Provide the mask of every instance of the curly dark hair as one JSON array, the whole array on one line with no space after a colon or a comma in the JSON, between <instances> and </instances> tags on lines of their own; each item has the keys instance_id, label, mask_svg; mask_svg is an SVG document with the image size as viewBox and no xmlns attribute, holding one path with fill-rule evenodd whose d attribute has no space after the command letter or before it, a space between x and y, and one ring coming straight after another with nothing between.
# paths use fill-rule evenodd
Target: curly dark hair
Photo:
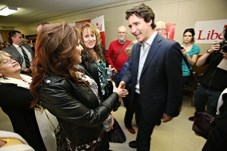
<instances>
[{"instance_id":1,"label":"curly dark hair","mask_svg":"<svg viewBox=\"0 0 227 151\"><path fill-rule=\"evenodd\" d=\"M147 23L151 21L152 19L152 23L151 26L153 30L156 26L154 21L155 19L155 15L152 9L148 6L143 3L137 6L135 6L132 8L127 10L126 13L126 20L128 20L130 16L135 15L138 17L143 18L146 23L147 21Z\"/></svg>"}]
</instances>

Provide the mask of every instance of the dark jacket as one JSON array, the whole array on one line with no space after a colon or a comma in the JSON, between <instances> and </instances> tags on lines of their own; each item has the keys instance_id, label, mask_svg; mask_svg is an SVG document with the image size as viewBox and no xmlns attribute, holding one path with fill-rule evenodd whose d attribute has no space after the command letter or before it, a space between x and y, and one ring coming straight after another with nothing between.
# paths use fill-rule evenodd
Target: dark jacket
<instances>
[{"instance_id":1,"label":"dark jacket","mask_svg":"<svg viewBox=\"0 0 227 151\"><path fill-rule=\"evenodd\" d=\"M98 86L98 91L99 95L103 101L104 97L105 96L102 96L101 88L99 79L99 75L98 70L96 64L87 60L83 60L81 64L82 66L95 81L96 82Z\"/></svg>"},{"instance_id":2,"label":"dark jacket","mask_svg":"<svg viewBox=\"0 0 227 151\"><path fill-rule=\"evenodd\" d=\"M48 76L45 80L45 82L41 88L39 92L40 99L43 106L49 110L52 114L56 116L61 127L69 140L75 145L80 145L88 143L98 138L101 134L103 130L103 124L102 126L103 121L107 118L110 113L118 100L118 96L115 92L108 98L104 101L100 103L99 102L96 96L91 89L74 83L71 79L57 76Z\"/></svg>"},{"instance_id":3,"label":"dark jacket","mask_svg":"<svg viewBox=\"0 0 227 151\"><path fill-rule=\"evenodd\" d=\"M12 55L15 60L19 63L21 64L19 65L22 65L24 58L18 51L16 47L13 45L10 46L3 49L5 51L11 55ZM26 44L22 46L25 47L31 54L33 60L34 57L34 52L31 47L30 45Z\"/></svg>"},{"instance_id":4,"label":"dark jacket","mask_svg":"<svg viewBox=\"0 0 227 151\"><path fill-rule=\"evenodd\" d=\"M109 84L108 82L106 86L105 87L105 95L102 94L102 90L101 88L99 76L99 72L97 66L95 62L92 62L87 60L83 60L81 64L81 65L84 69L85 70L87 71L88 75L89 75L94 79L98 86L98 90L99 96L100 97L102 101L106 99L108 96L112 94L113 88L111 81ZM117 110L117 105L116 108Z\"/></svg>"},{"instance_id":5,"label":"dark jacket","mask_svg":"<svg viewBox=\"0 0 227 151\"><path fill-rule=\"evenodd\" d=\"M46 151L46 149L42 139L36 119L34 109L30 107L32 97L29 91L29 89L18 86L16 83L11 83L1 82L5 80L1 77L0 80L0 106L2 109L8 116L12 124L14 132L15 132L21 135L28 143L31 146L36 150L39 151Z\"/></svg>"},{"instance_id":6,"label":"dark jacket","mask_svg":"<svg viewBox=\"0 0 227 151\"><path fill-rule=\"evenodd\" d=\"M140 81L140 87L141 113L145 120L149 123L157 123L161 118L164 112L165 113L170 116L174 117L179 114L179 107L181 103L182 97L182 90L181 81L182 73L181 68L182 54L180 51L180 46L177 42L168 40L164 38L157 34L153 41L152 45L151 45L141 73ZM135 87L137 82L138 68L139 63L140 51L141 44L138 43L133 46L132 50L132 54L129 60L129 66L127 71L123 77L122 80L127 83L131 83L131 93L133 98L135 95Z\"/></svg>"},{"instance_id":7,"label":"dark jacket","mask_svg":"<svg viewBox=\"0 0 227 151\"><path fill-rule=\"evenodd\" d=\"M227 71L224 70L217 67L219 63L220 63L223 58L222 54L219 52L213 52L208 58L205 63L205 64L209 64L207 69L203 75L203 76L200 77L200 84L205 87L214 90L223 91L227 86L227 81L226 79L227 75Z\"/></svg>"}]
</instances>

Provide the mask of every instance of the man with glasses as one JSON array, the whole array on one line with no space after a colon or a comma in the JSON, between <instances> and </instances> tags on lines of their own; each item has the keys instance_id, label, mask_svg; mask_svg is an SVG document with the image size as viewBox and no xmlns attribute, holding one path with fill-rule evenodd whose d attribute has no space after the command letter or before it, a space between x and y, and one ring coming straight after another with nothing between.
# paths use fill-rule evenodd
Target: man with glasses
<instances>
[{"instance_id":1,"label":"man with glasses","mask_svg":"<svg viewBox=\"0 0 227 151\"><path fill-rule=\"evenodd\" d=\"M107 63L113 68L115 69L115 72L118 73L121 69L123 65L128 59L128 57L125 51L127 47L128 47L131 42L130 40L127 40L127 30L125 26L122 26L118 27L118 39L111 42L109 46L109 48L106 54ZM118 85L119 82L117 73L115 76L115 81Z\"/></svg>"},{"instance_id":2,"label":"man with glasses","mask_svg":"<svg viewBox=\"0 0 227 151\"><path fill-rule=\"evenodd\" d=\"M26 44L22 44L23 40L23 38L21 32L16 30L14 30L9 32L9 39L11 43L11 45L10 46L3 49L3 50L12 55L13 58L18 62L19 62L22 67L22 73L26 74L30 74L31 70L30 71L31 62L34 56L34 52L31 47L30 45Z\"/></svg>"}]
</instances>

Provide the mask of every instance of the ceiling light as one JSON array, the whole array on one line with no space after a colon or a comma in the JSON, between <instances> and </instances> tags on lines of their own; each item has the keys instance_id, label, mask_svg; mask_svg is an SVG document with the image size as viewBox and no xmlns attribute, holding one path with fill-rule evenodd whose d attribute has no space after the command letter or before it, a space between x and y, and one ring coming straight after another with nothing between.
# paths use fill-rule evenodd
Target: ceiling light
<instances>
[{"instance_id":1,"label":"ceiling light","mask_svg":"<svg viewBox=\"0 0 227 151\"><path fill-rule=\"evenodd\" d=\"M0 10L0 16L7 16L14 13L18 11L17 8L12 8L6 7Z\"/></svg>"}]
</instances>

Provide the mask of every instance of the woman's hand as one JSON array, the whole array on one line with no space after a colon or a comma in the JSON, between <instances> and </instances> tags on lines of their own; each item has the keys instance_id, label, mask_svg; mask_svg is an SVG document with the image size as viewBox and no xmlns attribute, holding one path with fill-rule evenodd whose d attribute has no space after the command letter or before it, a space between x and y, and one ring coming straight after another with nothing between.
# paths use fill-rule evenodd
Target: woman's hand
<instances>
[{"instance_id":1,"label":"woman's hand","mask_svg":"<svg viewBox=\"0 0 227 151\"><path fill-rule=\"evenodd\" d=\"M116 85L114 81L112 81L113 87L113 92L116 92L119 96L120 100L122 100L122 98L127 96L128 95L128 91L129 90L125 89L125 82L123 81L122 80L117 88Z\"/></svg>"}]
</instances>

